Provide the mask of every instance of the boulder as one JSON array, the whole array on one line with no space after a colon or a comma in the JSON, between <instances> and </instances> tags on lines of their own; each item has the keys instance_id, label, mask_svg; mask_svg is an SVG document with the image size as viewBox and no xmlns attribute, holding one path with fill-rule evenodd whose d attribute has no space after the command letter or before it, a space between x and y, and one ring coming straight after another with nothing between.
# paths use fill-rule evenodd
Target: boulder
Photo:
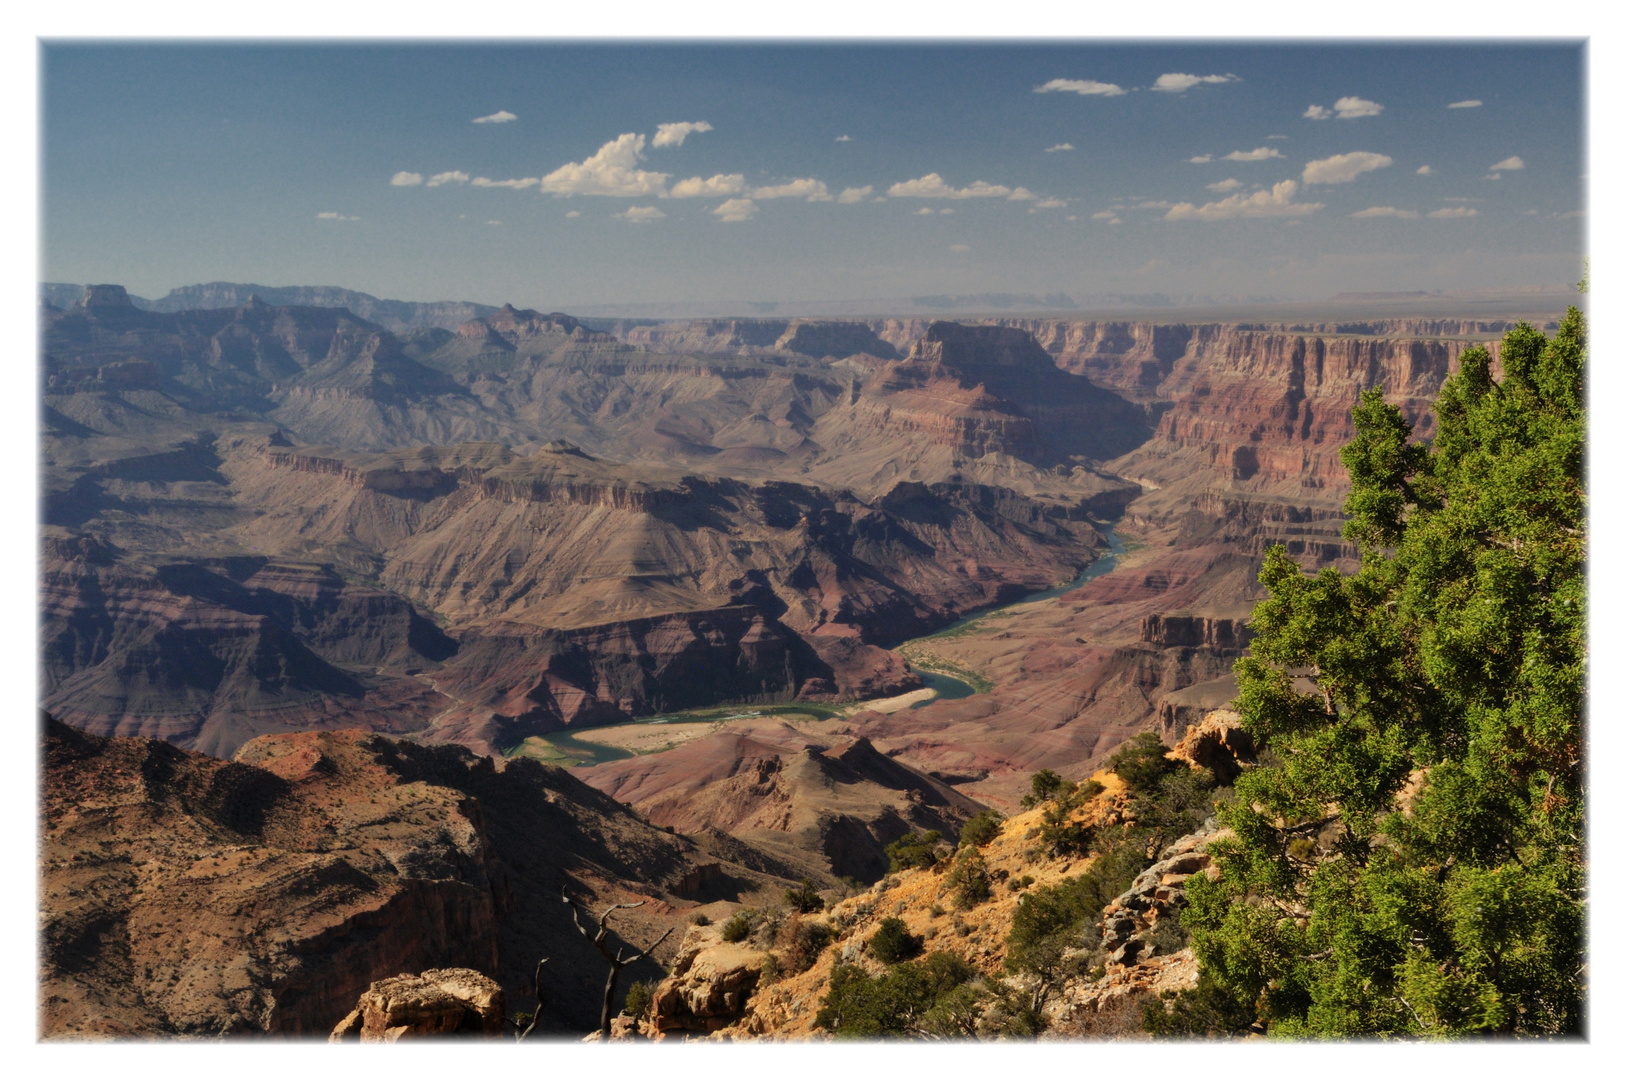
<instances>
[{"instance_id":1,"label":"boulder","mask_svg":"<svg viewBox=\"0 0 1626 1080\"><path fill-rule=\"evenodd\" d=\"M505 1012L505 993L495 981L469 968L432 969L417 976L403 974L374 982L361 996L356 1008L333 1029L328 1041L395 1042L405 1038L468 1035L495 1038L502 1034Z\"/></svg>"},{"instance_id":2,"label":"boulder","mask_svg":"<svg viewBox=\"0 0 1626 1080\"><path fill-rule=\"evenodd\" d=\"M1241 725L1241 717L1231 710L1216 710L1207 714L1201 724L1190 727L1169 755L1198 767L1211 769L1220 784L1231 784L1246 765L1255 762L1256 749L1253 739Z\"/></svg>"},{"instance_id":3,"label":"boulder","mask_svg":"<svg viewBox=\"0 0 1626 1080\"><path fill-rule=\"evenodd\" d=\"M712 1032L737 1022L744 1013L746 1005L759 982L766 953L747 944L723 942L718 926L692 928L685 936L668 977L655 988L647 1029L657 1038L674 1031Z\"/></svg>"}]
</instances>

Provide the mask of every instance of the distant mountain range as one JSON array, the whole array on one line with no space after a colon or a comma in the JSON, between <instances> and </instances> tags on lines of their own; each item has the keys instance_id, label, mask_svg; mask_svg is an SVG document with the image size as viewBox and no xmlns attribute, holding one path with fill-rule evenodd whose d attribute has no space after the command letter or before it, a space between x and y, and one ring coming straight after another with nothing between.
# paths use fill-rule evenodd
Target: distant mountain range
<instances>
[{"instance_id":1,"label":"distant mountain range","mask_svg":"<svg viewBox=\"0 0 1626 1080\"><path fill-rule=\"evenodd\" d=\"M310 306L348 309L352 314L393 331L432 327L453 329L465 322L497 313L498 307L465 301L416 302L381 299L365 293L333 286L300 286L274 287L248 283L215 282L178 287L156 301L131 295L130 302L139 309L165 314L189 310L235 309L243 306L251 295L258 295L265 303L275 306ZM62 283L41 283L41 299L63 310L80 301L85 285Z\"/></svg>"}]
</instances>

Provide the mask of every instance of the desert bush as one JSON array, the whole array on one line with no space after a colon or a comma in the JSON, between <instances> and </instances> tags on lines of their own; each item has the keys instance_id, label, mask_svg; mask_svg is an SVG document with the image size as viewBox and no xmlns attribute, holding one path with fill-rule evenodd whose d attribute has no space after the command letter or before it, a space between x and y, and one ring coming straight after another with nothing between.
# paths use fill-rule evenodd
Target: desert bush
<instances>
[{"instance_id":1,"label":"desert bush","mask_svg":"<svg viewBox=\"0 0 1626 1080\"><path fill-rule=\"evenodd\" d=\"M789 975L799 974L812 966L824 948L830 944L834 936L832 928L826 922L804 919L798 914L792 914L779 929L778 940L782 953L782 968Z\"/></svg>"},{"instance_id":2,"label":"desert bush","mask_svg":"<svg viewBox=\"0 0 1626 1080\"><path fill-rule=\"evenodd\" d=\"M785 890L785 903L796 911L805 914L823 910L825 904L824 900L809 878L803 877L798 886Z\"/></svg>"},{"instance_id":3,"label":"desert bush","mask_svg":"<svg viewBox=\"0 0 1626 1080\"><path fill-rule=\"evenodd\" d=\"M919 936L911 934L902 920L895 917L887 917L881 921L879 928L869 940L870 952L880 961L887 964L895 964L919 955L923 947L923 939Z\"/></svg>"},{"instance_id":4,"label":"desert bush","mask_svg":"<svg viewBox=\"0 0 1626 1080\"><path fill-rule=\"evenodd\" d=\"M721 932L722 940L732 943L742 941L749 935L752 927L751 915L746 910L736 911L723 925Z\"/></svg>"},{"instance_id":5,"label":"desert bush","mask_svg":"<svg viewBox=\"0 0 1626 1080\"><path fill-rule=\"evenodd\" d=\"M622 1014L633 1017L642 1017L649 1009L653 1001L653 996L657 983L652 981L636 981L629 987L622 1009Z\"/></svg>"},{"instance_id":6,"label":"desert bush","mask_svg":"<svg viewBox=\"0 0 1626 1080\"><path fill-rule=\"evenodd\" d=\"M919 834L911 833L886 846L885 851L891 861L891 869L893 873L912 868L929 868L938 862L937 845L942 841L942 833L936 829Z\"/></svg>"},{"instance_id":7,"label":"desert bush","mask_svg":"<svg viewBox=\"0 0 1626 1080\"><path fill-rule=\"evenodd\" d=\"M1003 818L994 809L985 809L967 821L961 828L959 846L963 848L984 846L998 836Z\"/></svg>"},{"instance_id":8,"label":"desert bush","mask_svg":"<svg viewBox=\"0 0 1626 1080\"><path fill-rule=\"evenodd\" d=\"M830 1031L838 1038L914 1037L923 1033L922 1023L945 996L977 977L974 968L952 953L934 952L923 960L899 963L882 976L872 976L856 965L838 965L832 973L828 990L812 1026Z\"/></svg>"},{"instance_id":9,"label":"desert bush","mask_svg":"<svg viewBox=\"0 0 1626 1080\"><path fill-rule=\"evenodd\" d=\"M974 846L960 851L945 879L945 884L952 890L956 904L961 910L967 910L990 898L992 884L986 861Z\"/></svg>"}]
</instances>

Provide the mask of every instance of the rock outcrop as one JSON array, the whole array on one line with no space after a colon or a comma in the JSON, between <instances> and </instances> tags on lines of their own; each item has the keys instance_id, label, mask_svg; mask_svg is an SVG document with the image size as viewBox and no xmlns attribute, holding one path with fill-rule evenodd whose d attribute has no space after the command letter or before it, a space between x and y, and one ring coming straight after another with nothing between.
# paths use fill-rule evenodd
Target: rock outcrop
<instances>
[{"instance_id":1,"label":"rock outcrop","mask_svg":"<svg viewBox=\"0 0 1626 1080\"><path fill-rule=\"evenodd\" d=\"M735 1024L744 1016L749 999L760 981L768 953L747 944L724 942L719 926L692 927L683 938L668 975L653 992L649 1016L641 1026L657 1039L676 1033L709 1033Z\"/></svg>"},{"instance_id":2,"label":"rock outcrop","mask_svg":"<svg viewBox=\"0 0 1626 1080\"><path fill-rule=\"evenodd\" d=\"M404 974L373 982L360 998L356 1008L334 1027L328 1042L392 1043L407 1039L461 1036L499 1037L503 1031L506 1008L505 993L496 982L475 970L464 968L431 969L416 976Z\"/></svg>"}]
</instances>

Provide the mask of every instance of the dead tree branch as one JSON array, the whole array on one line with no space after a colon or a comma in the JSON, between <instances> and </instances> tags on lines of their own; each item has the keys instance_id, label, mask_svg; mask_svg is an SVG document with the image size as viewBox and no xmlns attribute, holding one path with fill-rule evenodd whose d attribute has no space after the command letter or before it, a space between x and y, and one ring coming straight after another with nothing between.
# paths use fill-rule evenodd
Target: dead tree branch
<instances>
[{"instance_id":1,"label":"dead tree branch","mask_svg":"<svg viewBox=\"0 0 1626 1080\"><path fill-rule=\"evenodd\" d=\"M608 919L615 910L641 907L644 902L611 904L598 919L596 933L592 933L583 925L579 906L562 891L562 900L570 908L574 925L582 935L590 941L610 964L601 1013L600 1037L606 1040L610 1037L613 1000L622 968L645 958L657 948L672 933L673 927L669 927L654 943L630 956L626 956L624 948L619 947L612 953L607 940L609 934Z\"/></svg>"}]
</instances>

